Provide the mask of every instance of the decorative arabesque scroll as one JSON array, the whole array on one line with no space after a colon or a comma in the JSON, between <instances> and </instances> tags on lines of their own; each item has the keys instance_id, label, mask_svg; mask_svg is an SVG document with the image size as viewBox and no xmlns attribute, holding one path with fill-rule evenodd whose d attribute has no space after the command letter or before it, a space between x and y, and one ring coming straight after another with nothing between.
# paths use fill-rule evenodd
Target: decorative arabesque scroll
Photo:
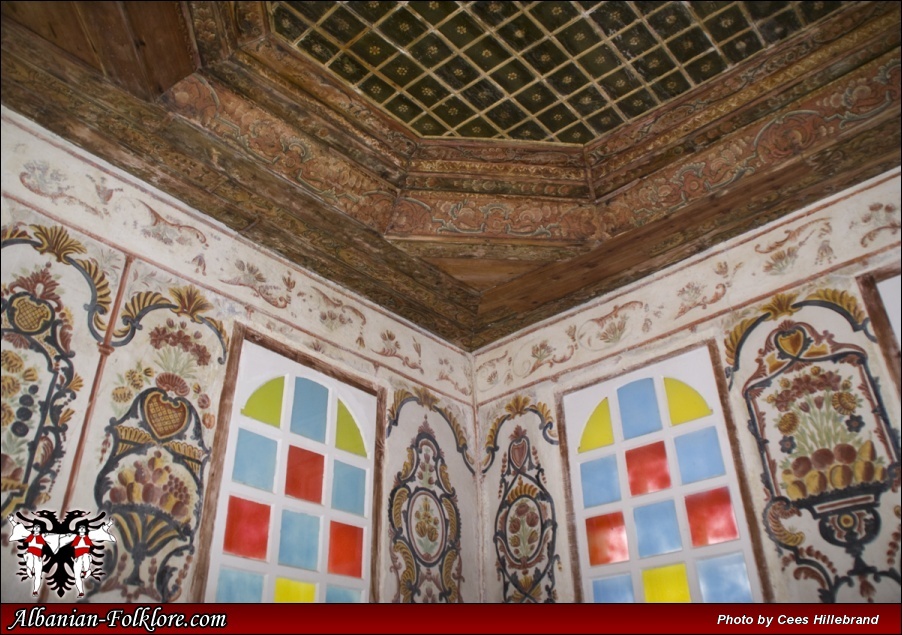
<instances>
[{"instance_id":1,"label":"decorative arabesque scroll","mask_svg":"<svg viewBox=\"0 0 902 635\"><path fill-rule=\"evenodd\" d=\"M94 259L88 257L85 245L59 226L17 224L2 228L3 263L26 262L34 258L32 254L23 257L21 249L27 248L48 259L42 267L38 262L4 280L0 309L2 317L3 420L2 489L2 518L19 509L34 509L46 503L71 440L70 430L76 412L71 405L85 385L81 375L89 376L95 369L79 366L73 341L77 331L88 333L94 342L102 344L111 303L110 285L105 273ZM76 271L85 286L68 290L60 282L69 271ZM70 306L72 293L88 296L82 307Z\"/></svg>"}]
</instances>

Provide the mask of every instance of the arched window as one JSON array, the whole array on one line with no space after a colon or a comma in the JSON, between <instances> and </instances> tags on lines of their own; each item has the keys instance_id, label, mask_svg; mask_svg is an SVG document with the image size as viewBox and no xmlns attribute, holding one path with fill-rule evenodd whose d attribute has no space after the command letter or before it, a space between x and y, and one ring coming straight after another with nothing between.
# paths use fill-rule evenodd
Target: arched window
<instances>
[{"instance_id":1,"label":"arched window","mask_svg":"<svg viewBox=\"0 0 902 635\"><path fill-rule=\"evenodd\" d=\"M584 600L598 602L761 602L761 591L715 378L708 350L702 348L564 395L565 421L572 440L568 450Z\"/></svg>"},{"instance_id":2,"label":"arched window","mask_svg":"<svg viewBox=\"0 0 902 635\"><path fill-rule=\"evenodd\" d=\"M206 592L207 602L365 602L369 600L376 413L376 397L253 343L245 341L240 360L213 535Z\"/></svg>"}]
</instances>

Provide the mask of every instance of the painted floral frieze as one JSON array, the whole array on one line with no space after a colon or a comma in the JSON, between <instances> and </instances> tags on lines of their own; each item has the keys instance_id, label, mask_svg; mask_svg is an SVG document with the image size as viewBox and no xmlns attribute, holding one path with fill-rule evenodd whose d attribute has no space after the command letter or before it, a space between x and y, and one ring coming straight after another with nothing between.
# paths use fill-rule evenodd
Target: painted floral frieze
<instances>
[{"instance_id":1,"label":"painted floral frieze","mask_svg":"<svg viewBox=\"0 0 902 635\"><path fill-rule=\"evenodd\" d=\"M900 218L899 172L893 172L832 201L823 202L786 219L729 242L723 247L650 277L610 298L588 303L578 311L554 319L511 340L477 351L474 365L476 389L486 400L599 361L599 356L612 357L666 335L722 315L755 298L778 277L784 284L802 280L852 262L870 250L898 245Z\"/></svg>"},{"instance_id":2,"label":"painted floral frieze","mask_svg":"<svg viewBox=\"0 0 902 635\"><path fill-rule=\"evenodd\" d=\"M462 351L414 328L384 311L253 244L146 186L92 159L86 161L83 151L32 132L25 121L4 110L4 158L8 170L18 177L4 184L12 195L26 204L65 219L67 227L95 233L98 217L104 217L105 242L208 291L213 290L233 301L229 310L239 309L227 316L259 322L274 332L304 333L314 350L343 365L385 367L426 382L455 398L472 394L467 357ZM237 136L255 149L272 130L266 127L247 130ZM117 284L117 267L107 267L97 254L90 254L107 274L107 284ZM311 154L309 161L297 160L305 166L317 162ZM365 203L365 195L357 192L358 205ZM338 201L351 200L337 191ZM197 116L218 116L211 112ZM445 360L442 365L430 360Z\"/></svg>"}]
</instances>

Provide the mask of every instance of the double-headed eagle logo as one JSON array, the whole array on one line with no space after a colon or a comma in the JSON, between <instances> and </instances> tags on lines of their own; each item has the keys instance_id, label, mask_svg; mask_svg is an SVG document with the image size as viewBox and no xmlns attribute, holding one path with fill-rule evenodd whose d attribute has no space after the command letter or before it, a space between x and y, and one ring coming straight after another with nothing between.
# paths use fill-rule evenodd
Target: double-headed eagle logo
<instances>
[{"instance_id":1,"label":"double-headed eagle logo","mask_svg":"<svg viewBox=\"0 0 902 635\"><path fill-rule=\"evenodd\" d=\"M61 521L53 511L39 510L30 520L20 512L8 517L12 527L10 542L19 542L19 575L24 580L32 578L32 595L37 597L45 578L49 588L61 598L74 586L80 599L85 595L84 581L89 577L98 580L103 574L103 543L117 541L111 533L113 519L103 522L104 512L88 520L88 512L77 510L67 512Z\"/></svg>"}]
</instances>

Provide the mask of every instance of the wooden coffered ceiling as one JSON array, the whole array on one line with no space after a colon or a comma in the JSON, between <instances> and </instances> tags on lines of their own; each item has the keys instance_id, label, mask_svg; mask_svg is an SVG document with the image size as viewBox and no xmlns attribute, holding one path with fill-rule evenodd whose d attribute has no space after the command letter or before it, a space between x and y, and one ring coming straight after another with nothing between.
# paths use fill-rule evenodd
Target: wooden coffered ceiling
<instances>
[{"instance_id":1,"label":"wooden coffered ceiling","mask_svg":"<svg viewBox=\"0 0 902 635\"><path fill-rule=\"evenodd\" d=\"M631 282L845 187L900 165L900 3L894 2L2 2L2 103L204 212L249 239L374 301L469 351Z\"/></svg>"}]
</instances>

